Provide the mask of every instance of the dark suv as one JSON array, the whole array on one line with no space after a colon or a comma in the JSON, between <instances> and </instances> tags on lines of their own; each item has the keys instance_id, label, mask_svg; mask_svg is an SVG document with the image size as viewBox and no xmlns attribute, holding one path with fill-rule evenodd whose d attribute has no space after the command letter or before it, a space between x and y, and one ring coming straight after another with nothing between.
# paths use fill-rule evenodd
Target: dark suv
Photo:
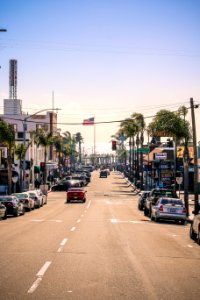
<instances>
[{"instance_id":1,"label":"dark suv","mask_svg":"<svg viewBox=\"0 0 200 300\"><path fill-rule=\"evenodd\" d=\"M149 196L145 199L144 208L144 215L147 216L151 217L152 205L156 205L157 202L159 198L163 196L173 198L178 198L178 197L175 190L171 189L163 188L155 188L150 191Z\"/></svg>"}]
</instances>

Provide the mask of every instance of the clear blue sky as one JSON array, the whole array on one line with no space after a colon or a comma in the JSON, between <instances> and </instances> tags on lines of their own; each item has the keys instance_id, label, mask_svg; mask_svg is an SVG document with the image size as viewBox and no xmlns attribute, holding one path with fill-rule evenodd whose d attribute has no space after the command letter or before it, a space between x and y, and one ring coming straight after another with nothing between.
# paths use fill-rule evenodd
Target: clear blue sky
<instances>
[{"instance_id":1,"label":"clear blue sky","mask_svg":"<svg viewBox=\"0 0 200 300\"><path fill-rule=\"evenodd\" d=\"M9 90L8 85L9 59L18 59L18 98L23 100L23 111L33 113L40 109L52 107L52 91L54 91L54 106L62 109L58 115L58 121L62 123L76 122L81 123L83 119L95 116L96 122L119 120L129 117L132 113L137 112L143 113L145 117L153 115L162 108L174 110L181 105L189 106L189 100L192 96L195 102L200 102L200 34L200 0L194 0L92 0L33 0L7 0L0 3L0 28L5 28L9 31L0 34L0 111L2 111L3 99L8 98ZM110 125L96 125L96 142L106 144L110 150L111 135L116 133L118 129L118 122ZM90 148L93 142L93 128L89 127L66 125L59 125L62 131L81 132L85 141L85 149ZM196 112L197 125L200 122L200 108Z\"/></svg>"}]
</instances>

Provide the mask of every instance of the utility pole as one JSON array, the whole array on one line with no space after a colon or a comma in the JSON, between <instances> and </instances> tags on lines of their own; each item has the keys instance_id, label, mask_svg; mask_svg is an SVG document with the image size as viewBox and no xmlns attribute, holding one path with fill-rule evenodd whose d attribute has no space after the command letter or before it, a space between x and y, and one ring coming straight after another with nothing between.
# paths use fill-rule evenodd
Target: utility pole
<instances>
[{"instance_id":1,"label":"utility pole","mask_svg":"<svg viewBox=\"0 0 200 300\"><path fill-rule=\"evenodd\" d=\"M194 194L195 200L194 198L195 204L195 209L194 211L195 215L198 214L199 209L198 198L198 166L197 151L196 134L196 126L195 119L194 108L198 108L198 105L194 105L193 100L193 98L190 98L190 104L191 112L192 124L193 142L194 160Z\"/></svg>"}]
</instances>

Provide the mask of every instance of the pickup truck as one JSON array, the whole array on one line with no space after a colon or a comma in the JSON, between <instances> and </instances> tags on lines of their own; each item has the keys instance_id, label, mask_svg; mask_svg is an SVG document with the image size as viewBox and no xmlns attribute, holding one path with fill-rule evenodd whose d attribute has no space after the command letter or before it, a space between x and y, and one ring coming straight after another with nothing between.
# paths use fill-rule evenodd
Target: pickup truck
<instances>
[{"instance_id":1,"label":"pickup truck","mask_svg":"<svg viewBox=\"0 0 200 300\"><path fill-rule=\"evenodd\" d=\"M86 194L87 190L86 192L83 188L69 188L66 194L67 194L66 197L66 202L68 203L72 201L70 200L78 200L82 202L85 202L86 200Z\"/></svg>"},{"instance_id":2,"label":"pickup truck","mask_svg":"<svg viewBox=\"0 0 200 300\"><path fill-rule=\"evenodd\" d=\"M178 198L178 197L175 190L171 189L163 188L156 188L151 190L149 196L145 199L144 208L144 215L147 216L151 217L152 206L156 204L159 198L163 196L173 198Z\"/></svg>"}]
</instances>

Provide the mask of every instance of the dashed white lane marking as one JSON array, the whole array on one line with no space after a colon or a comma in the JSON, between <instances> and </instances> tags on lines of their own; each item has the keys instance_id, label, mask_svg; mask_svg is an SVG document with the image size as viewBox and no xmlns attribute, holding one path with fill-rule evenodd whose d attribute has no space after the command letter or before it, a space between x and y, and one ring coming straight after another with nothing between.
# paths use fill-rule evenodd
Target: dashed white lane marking
<instances>
[{"instance_id":1,"label":"dashed white lane marking","mask_svg":"<svg viewBox=\"0 0 200 300\"><path fill-rule=\"evenodd\" d=\"M34 222L43 222L45 220L43 219L35 219L30 221Z\"/></svg>"},{"instance_id":2,"label":"dashed white lane marking","mask_svg":"<svg viewBox=\"0 0 200 300\"><path fill-rule=\"evenodd\" d=\"M77 223L80 223L82 221L79 219L78 218Z\"/></svg>"},{"instance_id":3,"label":"dashed white lane marking","mask_svg":"<svg viewBox=\"0 0 200 300\"><path fill-rule=\"evenodd\" d=\"M87 210L89 208L91 204L91 200L90 200L87 206Z\"/></svg>"},{"instance_id":4,"label":"dashed white lane marking","mask_svg":"<svg viewBox=\"0 0 200 300\"><path fill-rule=\"evenodd\" d=\"M39 271L36 275L38 277L31 287L28 291L28 293L33 293L37 288L41 282L44 275L47 270L51 264L52 263L51 261L47 261Z\"/></svg>"},{"instance_id":5,"label":"dashed white lane marking","mask_svg":"<svg viewBox=\"0 0 200 300\"><path fill-rule=\"evenodd\" d=\"M75 231L76 227L72 227L71 230L71 231Z\"/></svg>"},{"instance_id":6,"label":"dashed white lane marking","mask_svg":"<svg viewBox=\"0 0 200 300\"><path fill-rule=\"evenodd\" d=\"M60 244L60 246L57 251L57 252L61 252L65 244L67 243L68 239L66 238L64 238Z\"/></svg>"},{"instance_id":7,"label":"dashed white lane marking","mask_svg":"<svg viewBox=\"0 0 200 300\"><path fill-rule=\"evenodd\" d=\"M193 246L189 244L187 245L189 248L193 248Z\"/></svg>"},{"instance_id":8,"label":"dashed white lane marking","mask_svg":"<svg viewBox=\"0 0 200 300\"><path fill-rule=\"evenodd\" d=\"M82 214L81 217L84 217L84 214Z\"/></svg>"}]
</instances>

